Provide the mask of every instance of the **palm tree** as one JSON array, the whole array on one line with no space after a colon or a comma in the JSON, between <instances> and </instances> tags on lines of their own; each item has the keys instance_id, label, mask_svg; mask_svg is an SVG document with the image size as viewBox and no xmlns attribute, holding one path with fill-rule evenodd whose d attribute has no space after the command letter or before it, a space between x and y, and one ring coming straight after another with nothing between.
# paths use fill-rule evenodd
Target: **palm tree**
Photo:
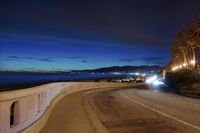
<instances>
[{"instance_id":1,"label":"palm tree","mask_svg":"<svg viewBox=\"0 0 200 133\"><path fill-rule=\"evenodd\" d=\"M195 61L196 61L197 51L196 49L197 47L195 39L196 40L193 35L188 41L189 46L189 50L191 50L192 55L192 59L190 60Z\"/></svg>"},{"instance_id":2,"label":"palm tree","mask_svg":"<svg viewBox=\"0 0 200 133\"><path fill-rule=\"evenodd\" d=\"M193 32L193 31L189 29L185 29L180 32L179 33L176 37L175 42L176 45L178 45L177 48L178 50L179 48L178 53L179 51L183 59L182 64L186 64L188 65L190 61L190 55L189 46L187 42L187 41L191 36Z\"/></svg>"},{"instance_id":3,"label":"palm tree","mask_svg":"<svg viewBox=\"0 0 200 133\"><path fill-rule=\"evenodd\" d=\"M192 61L196 62L197 60L197 50L200 49L200 17L195 21L194 28L192 29L185 29L180 32L179 33L176 37L175 40L174 44L172 46L172 51L171 49L172 54L172 58L173 58L171 62L167 67L173 67L178 65L187 64L185 65L191 68L193 69L195 68L194 66L196 65L188 65L191 64L191 60Z\"/></svg>"},{"instance_id":4,"label":"palm tree","mask_svg":"<svg viewBox=\"0 0 200 133\"><path fill-rule=\"evenodd\" d=\"M200 37L200 17L198 18L197 18L194 25L195 31L198 37Z\"/></svg>"},{"instance_id":5,"label":"palm tree","mask_svg":"<svg viewBox=\"0 0 200 133\"><path fill-rule=\"evenodd\" d=\"M195 22L194 27L194 31L192 35L190 37L187 42L189 43L192 49L193 56L192 60L196 61L197 59L198 61L197 53L198 55L197 51L200 47L200 16Z\"/></svg>"},{"instance_id":6,"label":"palm tree","mask_svg":"<svg viewBox=\"0 0 200 133\"><path fill-rule=\"evenodd\" d=\"M175 43L172 45L172 50L171 50L173 59L172 63L174 68L175 65L176 66L183 64L184 60L184 58L183 58L179 44Z\"/></svg>"},{"instance_id":7,"label":"palm tree","mask_svg":"<svg viewBox=\"0 0 200 133\"><path fill-rule=\"evenodd\" d=\"M196 45L197 49L200 49L200 17L198 18L197 18L194 25L195 31L196 41ZM197 52L197 54L198 54L198 53ZM200 54L200 53L199 52L199 54Z\"/></svg>"}]
</instances>

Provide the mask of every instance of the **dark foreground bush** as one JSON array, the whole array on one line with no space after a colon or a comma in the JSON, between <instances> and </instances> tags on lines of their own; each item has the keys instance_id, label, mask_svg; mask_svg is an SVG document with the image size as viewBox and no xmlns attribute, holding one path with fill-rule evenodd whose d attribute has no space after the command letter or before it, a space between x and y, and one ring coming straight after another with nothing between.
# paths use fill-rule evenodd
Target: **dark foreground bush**
<instances>
[{"instance_id":1,"label":"dark foreground bush","mask_svg":"<svg viewBox=\"0 0 200 133\"><path fill-rule=\"evenodd\" d=\"M196 83L200 83L200 77L196 75L196 73L191 70L185 69L183 70L182 70L175 72L171 73L173 72L168 72L166 75L166 83L171 87L174 89L181 90L193 90L192 85L192 84Z\"/></svg>"}]
</instances>

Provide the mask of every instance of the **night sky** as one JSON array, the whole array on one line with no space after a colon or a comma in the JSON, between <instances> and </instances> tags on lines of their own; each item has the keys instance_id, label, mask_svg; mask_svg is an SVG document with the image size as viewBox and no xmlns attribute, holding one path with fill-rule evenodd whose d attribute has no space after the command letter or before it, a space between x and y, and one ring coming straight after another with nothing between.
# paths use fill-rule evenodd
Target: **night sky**
<instances>
[{"instance_id":1,"label":"night sky","mask_svg":"<svg viewBox=\"0 0 200 133\"><path fill-rule=\"evenodd\" d=\"M58 0L2 0L0 2L0 67L2 71L8 70L17 71L21 70L32 71L63 71L75 69L91 69L110 66L137 65L165 65L171 60L170 51L170 47L174 40L175 35L183 28L190 28L195 20L200 14L200 0L98 0L82 0L80 1Z\"/></svg>"}]
</instances>

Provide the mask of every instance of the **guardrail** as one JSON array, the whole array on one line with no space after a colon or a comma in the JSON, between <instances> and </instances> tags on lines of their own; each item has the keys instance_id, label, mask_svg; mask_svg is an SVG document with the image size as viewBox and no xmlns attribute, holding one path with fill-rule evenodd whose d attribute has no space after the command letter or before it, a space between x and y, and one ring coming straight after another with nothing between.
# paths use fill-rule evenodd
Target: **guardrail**
<instances>
[{"instance_id":1,"label":"guardrail","mask_svg":"<svg viewBox=\"0 0 200 133\"><path fill-rule=\"evenodd\" d=\"M34 133L35 133L39 132L42 127L48 119L48 115L45 115L44 119L40 119L43 118L44 114L51 114L45 112L50 112L52 111L47 111L52 109L51 105L52 101L59 100L61 97L74 92L87 89L103 88L108 87L132 86L134 84L120 83L109 83L101 82L97 83L93 82L64 82L62 83L52 83L39 86L21 90L12 91L4 92L0 92L0 133L10 133L23 132ZM28 130L24 130L24 129L28 127ZM50 109L48 108L51 107Z\"/></svg>"},{"instance_id":2,"label":"guardrail","mask_svg":"<svg viewBox=\"0 0 200 133\"><path fill-rule=\"evenodd\" d=\"M40 118L53 99L63 90L65 89L64 84L62 83L56 83L54 84L47 84L36 87L25 89L12 91L4 92L0 92L0 133L15 133L28 126L35 121ZM70 86L74 83L69 83L68 86Z\"/></svg>"}]
</instances>

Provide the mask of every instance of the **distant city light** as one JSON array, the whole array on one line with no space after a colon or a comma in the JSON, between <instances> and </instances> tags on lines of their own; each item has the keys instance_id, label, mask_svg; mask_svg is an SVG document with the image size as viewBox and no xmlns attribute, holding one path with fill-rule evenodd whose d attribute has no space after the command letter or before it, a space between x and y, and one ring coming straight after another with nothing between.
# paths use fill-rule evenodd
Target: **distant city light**
<instances>
[{"instance_id":1,"label":"distant city light","mask_svg":"<svg viewBox=\"0 0 200 133\"><path fill-rule=\"evenodd\" d=\"M135 73L127 73L130 75L135 75Z\"/></svg>"},{"instance_id":2,"label":"distant city light","mask_svg":"<svg viewBox=\"0 0 200 133\"><path fill-rule=\"evenodd\" d=\"M135 75L140 75L140 73L136 72Z\"/></svg>"},{"instance_id":3,"label":"distant city light","mask_svg":"<svg viewBox=\"0 0 200 133\"><path fill-rule=\"evenodd\" d=\"M123 73L117 72L113 72L110 74L119 75Z\"/></svg>"},{"instance_id":4,"label":"distant city light","mask_svg":"<svg viewBox=\"0 0 200 133\"><path fill-rule=\"evenodd\" d=\"M146 76L146 73L143 73L142 76Z\"/></svg>"},{"instance_id":5,"label":"distant city light","mask_svg":"<svg viewBox=\"0 0 200 133\"><path fill-rule=\"evenodd\" d=\"M157 75L153 75L155 76L149 77L146 81L146 83L149 83L147 84L151 83L157 79Z\"/></svg>"},{"instance_id":6,"label":"distant city light","mask_svg":"<svg viewBox=\"0 0 200 133\"><path fill-rule=\"evenodd\" d=\"M164 84L164 83L158 80L154 80L152 83L152 84L158 86L156 85L160 85Z\"/></svg>"}]
</instances>

